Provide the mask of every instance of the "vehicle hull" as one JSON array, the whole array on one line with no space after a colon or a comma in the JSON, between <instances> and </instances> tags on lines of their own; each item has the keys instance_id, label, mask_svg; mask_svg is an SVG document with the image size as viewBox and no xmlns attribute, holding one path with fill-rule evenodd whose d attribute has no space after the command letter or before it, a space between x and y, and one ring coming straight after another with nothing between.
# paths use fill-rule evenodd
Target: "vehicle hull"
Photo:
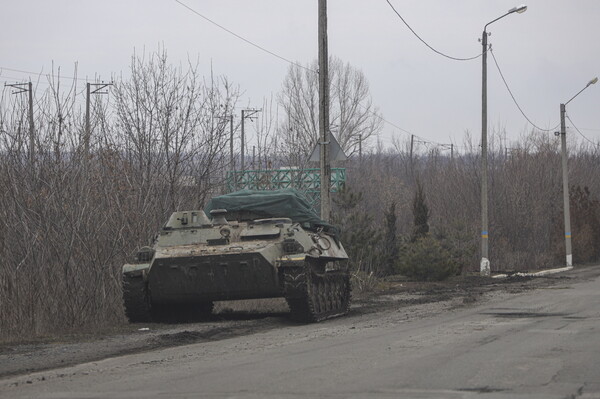
<instances>
[{"instance_id":1,"label":"vehicle hull","mask_svg":"<svg viewBox=\"0 0 600 399\"><path fill-rule=\"evenodd\" d=\"M194 256L186 256L171 258L156 258L153 263L148 278L148 284L153 302L166 304L177 303L263 298L284 296L276 268L259 253L241 253L239 254L229 254Z\"/></svg>"}]
</instances>

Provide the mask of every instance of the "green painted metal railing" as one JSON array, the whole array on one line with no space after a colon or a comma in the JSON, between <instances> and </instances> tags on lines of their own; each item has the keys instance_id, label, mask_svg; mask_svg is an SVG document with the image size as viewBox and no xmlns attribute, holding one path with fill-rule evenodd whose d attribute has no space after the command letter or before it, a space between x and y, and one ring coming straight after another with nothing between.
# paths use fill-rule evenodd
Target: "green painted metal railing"
<instances>
[{"instance_id":1,"label":"green painted metal railing","mask_svg":"<svg viewBox=\"0 0 600 399\"><path fill-rule=\"evenodd\" d=\"M234 171L227 171L226 180L227 191L231 192L242 189L267 190L271 190L285 188L294 188L304 192L315 209L319 209L320 197L320 168L298 169L293 169L256 170ZM331 183L330 192L336 192L344 187L346 180L346 168L331 168Z\"/></svg>"}]
</instances>

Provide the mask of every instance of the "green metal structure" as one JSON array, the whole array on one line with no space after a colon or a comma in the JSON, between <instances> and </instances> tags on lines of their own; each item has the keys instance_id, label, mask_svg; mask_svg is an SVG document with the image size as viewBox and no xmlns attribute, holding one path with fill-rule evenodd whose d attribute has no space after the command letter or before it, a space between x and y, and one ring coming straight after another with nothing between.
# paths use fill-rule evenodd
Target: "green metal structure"
<instances>
[{"instance_id":1,"label":"green metal structure","mask_svg":"<svg viewBox=\"0 0 600 399\"><path fill-rule=\"evenodd\" d=\"M232 171L228 171L226 177L227 192L231 192L243 189L260 190L275 190L285 188L293 188L303 192L310 202L314 209L318 209L320 202L320 168L297 169L290 168L288 169L256 170ZM331 183L330 192L336 192L340 190L344 187L346 180L346 168L331 168Z\"/></svg>"}]
</instances>

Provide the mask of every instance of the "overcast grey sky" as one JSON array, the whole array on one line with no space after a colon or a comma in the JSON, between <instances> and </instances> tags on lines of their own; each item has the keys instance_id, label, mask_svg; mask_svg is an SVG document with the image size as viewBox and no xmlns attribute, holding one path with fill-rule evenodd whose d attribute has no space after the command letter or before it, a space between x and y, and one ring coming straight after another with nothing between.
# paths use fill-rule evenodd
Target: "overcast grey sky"
<instances>
[{"instance_id":1,"label":"overcast grey sky","mask_svg":"<svg viewBox=\"0 0 600 399\"><path fill-rule=\"evenodd\" d=\"M202 73L208 75L212 64L215 73L225 75L244 90L243 105L260 107L264 98L277 93L289 66L286 62L265 53L209 23L172 0L54 0L2 0L0 18L0 82L27 79L30 74L5 69L50 73L53 61L64 76L72 75L74 62L78 63L79 77L110 79L111 74L126 74L133 51L153 51L163 45L174 65L198 57ZM405 130L432 141L461 143L465 130L477 138L481 133L481 58L463 62L448 60L434 53L419 42L393 12L385 0L328 0L329 52L363 71L370 83L373 100L388 121ZM490 42L506 78L521 106L533 122L544 128L554 127L559 122L559 104L566 101L594 77L600 75L600 0L517 0L529 5L524 14L512 14L490 26ZM265 0L256 1L226 0L180 0L191 8L240 35L285 58L305 64L317 58L317 1ZM510 0L390 0L416 32L432 46L452 56L465 57L476 55L481 51L479 39L484 25L519 4ZM505 128L511 140L531 128L520 114L503 85L492 59L488 57L488 116L491 128ZM566 108L571 118L585 136L596 142L600 139L600 88L599 84L590 87ZM392 135L407 135L390 124L385 124L381 142L388 144ZM572 137L579 135L572 128Z\"/></svg>"}]
</instances>

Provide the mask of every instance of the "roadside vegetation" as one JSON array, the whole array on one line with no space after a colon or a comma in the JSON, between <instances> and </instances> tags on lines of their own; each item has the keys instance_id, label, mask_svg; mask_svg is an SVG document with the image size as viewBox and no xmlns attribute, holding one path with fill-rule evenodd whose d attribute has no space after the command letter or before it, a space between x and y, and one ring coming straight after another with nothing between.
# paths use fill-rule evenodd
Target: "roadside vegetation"
<instances>
[{"instance_id":1,"label":"roadside vegetation","mask_svg":"<svg viewBox=\"0 0 600 399\"><path fill-rule=\"evenodd\" d=\"M200 76L195 65L172 66L163 51L151 54L133 55L129 75L114 82L109 96L92 96L89 138L86 134L84 89L76 80L62 80L51 77L35 91L33 137L29 128L27 95L12 95L9 88L3 89L0 110L0 339L5 340L107 326L125 322L121 297L121 266L136 249L148 243L173 210L201 208L208 197L225 191L224 172L240 167L239 118L234 119L234 158L230 158L230 117L238 114L241 88L221 75ZM333 196L333 221L341 227L342 241L350 255L355 288L367 290L387 275L400 274L418 280L439 280L478 269L480 216L479 211L480 160L478 142L469 135L449 153L445 148L417 146L410 157L410 136L385 149L376 139L384 126L369 94L367 77L351 66L332 57L332 124L342 146L351 159L338 166L347 168L347 188ZM490 256L493 271L529 270L560 265L564 258L564 247L559 142L554 136L533 131L524 133L519 141L507 145L504 132L498 129L490 140ZM262 115L245 133L255 136L254 149L247 147L246 165L256 169L289 166L307 167L306 159L316 142L316 76L292 66L277 96L264 102ZM600 260L600 152L597 146L579 144L569 135L573 245L576 264Z\"/></svg>"}]
</instances>

